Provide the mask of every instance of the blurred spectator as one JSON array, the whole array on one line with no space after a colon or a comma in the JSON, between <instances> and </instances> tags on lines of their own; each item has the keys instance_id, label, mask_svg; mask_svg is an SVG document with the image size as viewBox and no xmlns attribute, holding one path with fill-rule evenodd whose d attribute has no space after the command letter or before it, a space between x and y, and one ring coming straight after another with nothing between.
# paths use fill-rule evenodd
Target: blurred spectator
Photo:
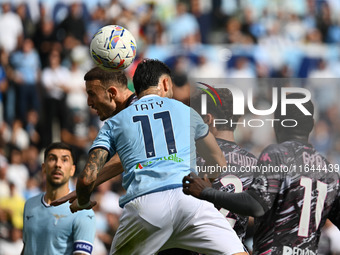
<instances>
[{"instance_id":1,"label":"blurred spectator","mask_svg":"<svg viewBox=\"0 0 340 255\"><path fill-rule=\"evenodd\" d=\"M320 32L321 32L322 37L322 41L325 42L327 41L327 38L329 30L332 24L330 7L329 6L327 2L328 1L320 1L321 6L320 11L317 16L317 27Z\"/></svg>"},{"instance_id":2,"label":"blurred spectator","mask_svg":"<svg viewBox=\"0 0 340 255\"><path fill-rule=\"evenodd\" d=\"M169 23L167 28L167 32L169 36L170 42L175 44L182 43L191 39L193 39L193 42L196 43L200 42L199 24L195 18L192 14L188 12L187 4L179 0L176 5L176 15Z\"/></svg>"},{"instance_id":3,"label":"blurred spectator","mask_svg":"<svg viewBox=\"0 0 340 255\"><path fill-rule=\"evenodd\" d=\"M8 181L6 177L7 176L8 164L7 160L4 156L0 154L0 199L4 197L8 197L10 194L9 182ZM1 233L0 235L1 237Z\"/></svg>"},{"instance_id":4,"label":"blurred spectator","mask_svg":"<svg viewBox=\"0 0 340 255\"><path fill-rule=\"evenodd\" d=\"M142 37L143 37L147 44L154 45L152 44L160 45L165 44L166 40L164 31L165 29L161 21L158 17L156 13L155 8L156 8L155 3L149 3L146 7L146 12L142 14L141 18L140 19L140 24Z\"/></svg>"},{"instance_id":5,"label":"blurred spectator","mask_svg":"<svg viewBox=\"0 0 340 255\"><path fill-rule=\"evenodd\" d=\"M85 15L82 3L77 1L72 1L69 6L69 12L65 19L60 23L56 29L57 36L57 40L63 43L64 47L68 50L70 50L76 46L82 44L87 43L86 32L86 26L84 18Z\"/></svg>"},{"instance_id":6,"label":"blurred spectator","mask_svg":"<svg viewBox=\"0 0 340 255\"><path fill-rule=\"evenodd\" d=\"M220 62L209 59L204 55L203 54L198 57L198 65L192 68L190 72L190 77L195 78L223 78L227 77L227 72L225 68L224 69L223 61L221 64Z\"/></svg>"},{"instance_id":7,"label":"blurred spectator","mask_svg":"<svg viewBox=\"0 0 340 255\"><path fill-rule=\"evenodd\" d=\"M98 7L94 9L91 13L91 19L87 24L86 30L87 32L87 41L90 41L95 33L102 27L108 24L106 19L105 18L105 12L106 10L102 7L98 6Z\"/></svg>"},{"instance_id":8,"label":"blurred spectator","mask_svg":"<svg viewBox=\"0 0 340 255\"><path fill-rule=\"evenodd\" d=\"M85 72L81 69L79 68L79 64L74 58L71 63L69 78L66 84L64 84L68 87L67 90L68 92L66 96L66 104L70 112L76 112L79 110L86 113L88 112L87 99L87 95L85 89L85 85L84 78Z\"/></svg>"},{"instance_id":9,"label":"blurred spectator","mask_svg":"<svg viewBox=\"0 0 340 255\"><path fill-rule=\"evenodd\" d=\"M8 240L2 239L0 239L0 255L16 255L20 254L23 248L22 231L23 230L13 227L10 230L10 237Z\"/></svg>"},{"instance_id":10,"label":"blurred spectator","mask_svg":"<svg viewBox=\"0 0 340 255\"><path fill-rule=\"evenodd\" d=\"M41 131L42 133L41 126L39 114L38 112L34 110L30 110L27 114L27 117L25 129L28 134L30 143L36 146L41 147Z\"/></svg>"},{"instance_id":11,"label":"blurred spectator","mask_svg":"<svg viewBox=\"0 0 340 255\"><path fill-rule=\"evenodd\" d=\"M223 39L223 43L234 44L242 42L243 36L243 34L241 30L241 22L236 18L229 18L225 25L225 38Z\"/></svg>"},{"instance_id":12,"label":"blurred spectator","mask_svg":"<svg viewBox=\"0 0 340 255\"><path fill-rule=\"evenodd\" d=\"M316 106L318 107L320 112L325 112L327 108L331 107L338 99L338 93L337 95L338 90L339 82L336 81L336 74L332 70L332 69L327 66L327 62L322 58L317 65L317 69L310 71L308 78L308 83L306 87L311 91L314 98L316 102Z\"/></svg>"},{"instance_id":13,"label":"blurred spectator","mask_svg":"<svg viewBox=\"0 0 340 255\"><path fill-rule=\"evenodd\" d=\"M18 108L18 116L26 125L27 112L32 109L36 111L40 111L40 99L38 89L38 84L40 80L41 65L39 56L34 47L33 41L27 37L23 42L22 47L20 50L13 52L10 56L10 62L14 71L12 79L15 83L16 89L16 101Z\"/></svg>"},{"instance_id":14,"label":"blurred spectator","mask_svg":"<svg viewBox=\"0 0 340 255\"><path fill-rule=\"evenodd\" d=\"M23 37L26 38L32 38L35 32L36 27L32 19L31 18L29 9L27 7L27 3L23 2L24 3L19 3L17 7L16 8L16 12L20 18L22 23L23 31Z\"/></svg>"},{"instance_id":15,"label":"blurred spectator","mask_svg":"<svg viewBox=\"0 0 340 255\"><path fill-rule=\"evenodd\" d=\"M140 25L138 20L136 14L133 9L128 8L124 8L123 7L122 12L117 19L110 22L112 24L116 23L128 29L134 36L136 40L137 43L139 40Z\"/></svg>"},{"instance_id":16,"label":"blurred spectator","mask_svg":"<svg viewBox=\"0 0 340 255\"><path fill-rule=\"evenodd\" d=\"M41 181L42 181L41 172L41 164L40 151L36 146L31 144L27 149L23 151L23 162L27 168L29 172L29 176L31 177L35 177Z\"/></svg>"},{"instance_id":17,"label":"blurred spectator","mask_svg":"<svg viewBox=\"0 0 340 255\"><path fill-rule=\"evenodd\" d=\"M279 88L297 80L291 78L306 78L298 86L310 90L315 101L318 130L314 131L311 138L333 162L340 163L340 155L339 92L340 87L336 79L339 75L340 53L336 43L340 43L340 2L336 0L317 1L313 0L280 1L258 0L169 0L150 1L120 0L42 0L16 1L3 0L0 18L0 150L10 151L12 140L23 149L24 157L23 164L28 168L30 177L25 183L24 194L27 198L42 188L43 178L37 173L40 151L45 145L55 139L68 141L76 147L80 156L86 154L88 144L97 135L98 129L103 124L95 113L87 111L82 73L93 65L88 52L89 43L94 33L101 27L108 24L118 24L126 26L137 39L138 57L127 71L130 78L141 58L157 58L165 62L173 69L174 97L188 104L190 91L187 77L197 79L234 77L231 82L235 81L245 91L253 88L254 108L270 108L273 86ZM19 100L15 104L15 81L22 80L25 84L30 78L21 78L10 68L8 59L22 50L23 38L32 37L44 74L44 82L36 95L24 93L28 104ZM240 127L235 135L242 145L256 154L275 139L272 133L265 128L256 128ZM103 217L102 225L107 239L111 241L117 216L98 206L97 210ZM7 167L1 168L1 156L5 153L0 151L0 186L4 191L1 195L9 194L9 183L6 177ZM6 233L6 242L10 242L11 223L6 222L8 215L0 212L0 240L3 228ZM122 195L121 180L117 178L108 189ZM41 114L31 104L41 100ZM16 57L20 69L28 64ZM27 116L18 114L26 104ZM243 77L274 78L285 78L256 80ZM18 174L15 179L26 179L25 175ZM245 118L261 119L257 116L246 115ZM97 238L99 247L103 247L103 243ZM131 81L129 88L133 89ZM82 164L81 158L77 163Z\"/></svg>"},{"instance_id":18,"label":"blurred spectator","mask_svg":"<svg viewBox=\"0 0 340 255\"><path fill-rule=\"evenodd\" d=\"M39 54L41 62L42 68L48 67L49 63L48 56L51 51L56 48L60 50L61 46L59 42L57 42L55 32L55 26L54 21L47 17L46 10L44 4L40 5L40 15L41 17L39 21L36 26L35 35L34 33L33 39L35 46Z\"/></svg>"},{"instance_id":19,"label":"blurred spectator","mask_svg":"<svg viewBox=\"0 0 340 255\"><path fill-rule=\"evenodd\" d=\"M61 65L61 55L57 50L53 50L49 56L49 67L44 68L42 71L42 76L41 80L45 91L43 101L43 105L44 115L43 122L45 126L44 128L43 141L43 146L45 146L50 143L51 143L53 139L52 134L56 135L56 130L60 130L65 127L68 116L66 105L66 96L69 89L67 85L69 81L70 77L70 71L65 67Z\"/></svg>"},{"instance_id":20,"label":"blurred spectator","mask_svg":"<svg viewBox=\"0 0 340 255\"><path fill-rule=\"evenodd\" d=\"M246 7L243 11L243 22L241 28L241 30L243 34L251 37L254 42L257 42L257 38L262 37L265 33L265 29L262 25L262 24L255 20L254 13L254 9L252 8L248 8Z\"/></svg>"},{"instance_id":21,"label":"blurred spectator","mask_svg":"<svg viewBox=\"0 0 340 255\"><path fill-rule=\"evenodd\" d=\"M111 0L109 5L107 7L105 11L106 12L105 16L107 20L117 21L119 17L122 13L123 9L123 7L119 0Z\"/></svg>"},{"instance_id":22,"label":"blurred spectator","mask_svg":"<svg viewBox=\"0 0 340 255\"><path fill-rule=\"evenodd\" d=\"M211 43L212 40L210 30L211 32L212 27L211 25L212 21L211 16L212 5L211 1L199 0L190 0L191 13L194 15L198 23L199 27L199 31L201 42L201 43L206 44Z\"/></svg>"},{"instance_id":23,"label":"blurred spectator","mask_svg":"<svg viewBox=\"0 0 340 255\"><path fill-rule=\"evenodd\" d=\"M24 199L16 189L16 186L12 183L10 183L10 196L6 197L0 199L0 209L4 211L7 215L7 216L10 220L11 223L14 228L22 230L23 226L23 212L25 201Z\"/></svg>"},{"instance_id":24,"label":"blurred spectator","mask_svg":"<svg viewBox=\"0 0 340 255\"><path fill-rule=\"evenodd\" d=\"M30 177L27 181L26 185L26 189L23 195L24 199L27 200L30 198L31 198L38 195L42 192L39 186L39 180L35 177Z\"/></svg>"},{"instance_id":25,"label":"blurred spectator","mask_svg":"<svg viewBox=\"0 0 340 255\"><path fill-rule=\"evenodd\" d=\"M9 183L11 183L15 185L15 191L22 197L26 188L26 183L29 177L29 172L28 168L24 165L23 160L23 155L22 151L18 148L14 146L13 145L10 149L9 154L9 166L8 164L6 179L7 179ZM17 177L20 176L20 178Z\"/></svg>"},{"instance_id":26,"label":"blurred spectator","mask_svg":"<svg viewBox=\"0 0 340 255\"><path fill-rule=\"evenodd\" d=\"M4 54L6 54L3 49L0 48L0 123L4 121L4 102L3 97L4 93L6 93L8 86L8 82L6 73L5 68L6 63L7 65L7 56Z\"/></svg>"},{"instance_id":27,"label":"blurred spectator","mask_svg":"<svg viewBox=\"0 0 340 255\"><path fill-rule=\"evenodd\" d=\"M2 2L2 13L0 16L0 48L2 48L8 53L10 53L15 50L20 43L23 37L23 29L20 17L15 13L11 11L11 2L8 0L6 0Z\"/></svg>"},{"instance_id":28,"label":"blurred spectator","mask_svg":"<svg viewBox=\"0 0 340 255\"><path fill-rule=\"evenodd\" d=\"M256 76L253 64L246 58L248 57L239 56L241 57L237 57L235 61L235 65L233 67L229 69L228 76L230 78L255 78Z\"/></svg>"},{"instance_id":29,"label":"blurred spectator","mask_svg":"<svg viewBox=\"0 0 340 255\"><path fill-rule=\"evenodd\" d=\"M11 135L11 144L22 150L26 149L29 145L29 136L23 126L23 122L19 119L15 119L12 126Z\"/></svg>"},{"instance_id":30,"label":"blurred spectator","mask_svg":"<svg viewBox=\"0 0 340 255\"><path fill-rule=\"evenodd\" d=\"M289 17L287 23L284 27L283 31L286 37L291 39L292 41L296 42L300 42L304 40L306 32L307 29L299 16L293 13L287 16Z\"/></svg>"},{"instance_id":31,"label":"blurred spectator","mask_svg":"<svg viewBox=\"0 0 340 255\"><path fill-rule=\"evenodd\" d=\"M311 142L314 146L323 156L327 157L328 155L327 156L328 149L332 147L332 144L333 138L328 125L324 120L319 120L315 125L314 130L314 134L312 137Z\"/></svg>"}]
</instances>

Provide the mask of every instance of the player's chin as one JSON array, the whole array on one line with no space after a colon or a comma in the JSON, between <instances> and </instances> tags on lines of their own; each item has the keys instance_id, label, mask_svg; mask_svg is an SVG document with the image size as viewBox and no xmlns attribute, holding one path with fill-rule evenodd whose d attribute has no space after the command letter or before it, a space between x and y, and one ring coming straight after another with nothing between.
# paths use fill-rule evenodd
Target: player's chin
<instances>
[{"instance_id":1,"label":"player's chin","mask_svg":"<svg viewBox=\"0 0 340 255\"><path fill-rule=\"evenodd\" d=\"M51 185L52 186L55 188L57 188L64 185L64 184L68 182L68 180L64 178L51 178L49 181L49 182Z\"/></svg>"}]
</instances>

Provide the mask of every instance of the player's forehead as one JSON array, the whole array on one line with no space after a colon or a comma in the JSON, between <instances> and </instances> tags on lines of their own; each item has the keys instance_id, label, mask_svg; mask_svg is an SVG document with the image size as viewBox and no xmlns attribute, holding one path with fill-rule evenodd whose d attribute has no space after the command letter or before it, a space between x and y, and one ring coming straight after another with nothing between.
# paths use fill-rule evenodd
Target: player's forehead
<instances>
[{"instance_id":1,"label":"player's forehead","mask_svg":"<svg viewBox=\"0 0 340 255\"><path fill-rule=\"evenodd\" d=\"M47 157L62 157L71 158L71 152L69 150L63 149L53 149L48 152Z\"/></svg>"},{"instance_id":2,"label":"player's forehead","mask_svg":"<svg viewBox=\"0 0 340 255\"><path fill-rule=\"evenodd\" d=\"M90 80L85 82L86 90L88 92L92 91L93 92L97 92L97 91L105 89L104 85L103 84L100 80Z\"/></svg>"}]
</instances>

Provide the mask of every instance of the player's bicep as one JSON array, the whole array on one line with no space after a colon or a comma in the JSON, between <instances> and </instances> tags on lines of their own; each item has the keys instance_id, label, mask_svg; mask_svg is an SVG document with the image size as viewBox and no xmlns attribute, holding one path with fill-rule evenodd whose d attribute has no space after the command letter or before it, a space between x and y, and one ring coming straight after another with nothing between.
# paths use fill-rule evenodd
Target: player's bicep
<instances>
[{"instance_id":1,"label":"player's bicep","mask_svg":"<svg viewBox=\"0 0 340 255\"><path fill-rule=\"evenodd\" d=\"M221 166L226 166L226 161L221 150L216 141L215 137L209 132L208 133L204 138L203 138L196 141L196 146L198 154L203 157L206 161L206 164L218 164Z\"/></svg>"},{"instance_id":2,"label":"player's bicep","mask_svg":"<svg viewBox=\"0 0 340 255\"><path fill-rule=\"evenodd\" d=\"M94 148L94 149L90 151L84 170L80 173L78 180L78 183L80 183L86 186L90 185L96 181L99 170L102 169L105 163L108 156L108 151L104 149L100 148Z\"/></svg>"}]
</instances>

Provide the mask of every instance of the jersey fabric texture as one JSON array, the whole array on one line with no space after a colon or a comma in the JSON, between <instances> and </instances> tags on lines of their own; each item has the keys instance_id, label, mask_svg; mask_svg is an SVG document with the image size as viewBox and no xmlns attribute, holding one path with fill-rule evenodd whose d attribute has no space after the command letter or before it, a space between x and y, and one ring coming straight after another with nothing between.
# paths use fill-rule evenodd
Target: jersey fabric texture
<instances>
[{"instance_id":1,"label":"jersey fabric texture","mask_svg":"<svg viewBox=\"0 0 340 255\"><path fill-rule=\"evenodd\" d=\"M91 254L92 252L95 235L95 216L93 210L83 210L75 213L71 213L68 202L55 207L45 203L44 198L44 193L27 200L24 210L24 217L23 240L25 244L24 254L36 255L41 254L72 254L76 252L87 254Z\"/></svg>"},{"instance_id":2,"label":"jersey fabric texture","mask_svg":"<svg viewBox=\"0 0 340 255\"><path fill-rule=\"evenodd\" d=\"M208 133L208 127L197 113L189 107L176 100L167 98L163 98L156 95L148 95L135 102L127 108L105 122L92 145L91 150L98 147L108 150L111 158L117 151L125 170L123 173L123 186L126 190L126 194L120 198L120 206L123 207L126 203L139 196L151 193L174 188L182 187L182 180L184 176L195 170L196 162L196 153L195 140L205 137Z\"/></svg>"},{"instance_id":3,"label":"jersey fabric texture","mask_svg":"<svg viewBox=\"0 0 340 255\"><path fill-rule=\"evenodd\" d=\"M227 172L221 174L213 183L212 187L218 190L230 193L241 192L247 190L252 182L253 178L253 169L257 164L257 159L254 155L233 142L222 139L216 138L216 140L224 155L226 160L226 162L229 167ZM225 217L243 242L246 234L246 230L248 223L248 217L239 215L231 212L227 210L220 207L216 207ZM204 161L201 157L197 157L197 166L204 167Z\"/></svg>"},{"instance_id":4,"label":"jersey fabric texture","mask_svg":"<svg viewBox=\"0 0 340 255\"><path fill-rule=\"evenodd\" d=\"M254 250L254 254L282 254L286 255L291 254L307 254L312 255L317 254L317 247L321 230L335 201L340 199L339 194L339 175L332 169L332 165L309 144L298 141L287 141L281 144L268 146L261 154L259 158L258 165L259 172L248 191L263 207L266 213L261 217L255 218Z\"/></svg>"}]
</instances>

